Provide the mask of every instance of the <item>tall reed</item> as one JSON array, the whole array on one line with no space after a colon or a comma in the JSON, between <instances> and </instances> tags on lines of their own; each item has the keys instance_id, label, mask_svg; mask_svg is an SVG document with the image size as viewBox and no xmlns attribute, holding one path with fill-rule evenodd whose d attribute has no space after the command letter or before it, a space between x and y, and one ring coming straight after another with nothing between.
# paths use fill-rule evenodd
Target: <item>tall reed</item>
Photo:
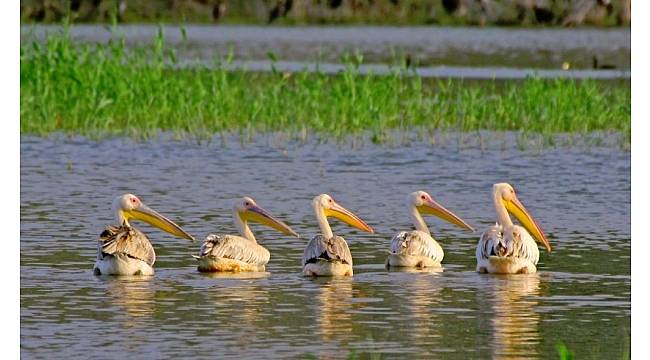
<instances>
[{"instance_id":1,"label":"tall reed","mask_svg":"<svg viewBox=\"0 0 650 360\"><path fill-rule=\"evenodd\" d=\"M305 71L260 73L229 69L230 57L216 61L214 66L179 67L175 50L166 45L162 29L149 45L127 49L123 40L112 40L105 44L75 44L65 29L62 33L50 35L43 41L31 41L21 44L20 69L21 133L43 135L55 132L98 136L113 135L149 136L165 130L181 134L209 135L221 131L243 130L260 132L277 131L309 131L328 136L342 137L351 134L369 132L378 136L392 129L406 130L435 129L460 131L503 130L548 134L605 131L619 132L629 138L631 93L628 81L615 85L592 81L527 79L523 81L498 81L426 80L408 72L405 68L397 68L389 75L359 74L357 66L363 59L350 57L342 74L330 75Z\"/></svg>"}]
</instances>

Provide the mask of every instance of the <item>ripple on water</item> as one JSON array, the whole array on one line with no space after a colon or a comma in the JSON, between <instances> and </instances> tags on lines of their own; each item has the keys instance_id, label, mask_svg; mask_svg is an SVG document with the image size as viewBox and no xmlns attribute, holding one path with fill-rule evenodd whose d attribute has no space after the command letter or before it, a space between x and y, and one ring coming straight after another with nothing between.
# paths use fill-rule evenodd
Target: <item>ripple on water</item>
<instances>
[{"instance_id":1,"label":"ripple on water","mask_svg":"<svg viewBox=\"0 0 650 360\"><path fill-rule=\"evenodd\" d=\"M630 154L615 149L518 151L514 150L459 151L429 145L389 148L371 145L351 150L331 144L288 146L279 152L261 140L245 146L229 147L170 141L135 142L119 139L92 142L79 139L49 139L21 138L21 355L44 358L55 352L62 357L102 357L108 353L139 358L188 356L237 358L242 356L303 357L310 353L322 357L345 357L354 351L397 357L406 353L422 357L434 352L451 359L491 355L495 357L548 357L560 341L581 357L613 357L625 352L630 323ZM212 276L198 273L193 258L200 244L176 239L142 224L138 224L150 237L158 256L154 278L108 278L92 276L96 237L111 220L110 205L114 196L127 191L140 195L144 202L172 219L198 238L214 232L234 232L229 212L234 198L247 194L301 234L292 239L255 225L259 240L272 254L267 273ZM495 220L489 194L492 183L508 179L516 186L522 200L548 233L555 251L541 254L539 273L529 276L485 276L474 273L474 249L479 233L470 233L428 217L432 232L445 249L444 272L387 272L383 266L391 236L411 226L402 205L407 192L423 189L480 230ZM364 234L333 221L333 229L347 238L356 263L353 279L310 279L300 276L302 249L316 232L310 201L319 192L328 192L374 227L376 234ZM116 149L130 157L131 162L117 156ZM620 205L612 212L612 202Z\"/></svg>"}]
</instances>

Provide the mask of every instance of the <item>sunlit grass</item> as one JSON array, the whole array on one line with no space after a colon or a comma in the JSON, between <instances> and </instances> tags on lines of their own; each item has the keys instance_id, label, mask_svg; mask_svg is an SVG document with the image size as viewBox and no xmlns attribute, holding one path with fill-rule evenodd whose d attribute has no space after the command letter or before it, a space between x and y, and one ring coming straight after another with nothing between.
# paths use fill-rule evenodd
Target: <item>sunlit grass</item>
<instances>
[{"instance_id":1,"label":"sunlit grass","mask_svg":"<svg viewBox=\"0 0 650 360\"><path fill-rule=\"evenodd\" d=\"M568 349L566 345L562 343L560 343L556 345L556 350L558 354L560 360L573 360L575 359L575 355L572 351Z\"/></svg>"},{"instance_id":2,"label":"sunlit grass","mask_svg":"<svg viewBox=\"0 0 650 360\"><path fill-rule=\"evenodd\" d=\"M456 80L427 81L402 68L389 75L360 75L357 70L358 59L349 59L346 71L334 76L304 71L291 73L257 73L228 69L223 65L228 59L209 67L180 68L174 50L166 46L161 32L149 46L127 49L123 41L115 41L105 44L75 44L65 33L49 36L46 41L21 43L21 134L44 135L56 132L94 136L119 135L146 137L165 131L196 136L210 136L216 132L231 131L316 133L325 136L344 137L351 134L368 133L379 143L390 130L436 129L446 131L502 130L546 134L615 131L630 139L630 93L629 82L616 86L590 81L530 79L500 83L495 81L467 82Z\"/></svg>"}]
</instances>

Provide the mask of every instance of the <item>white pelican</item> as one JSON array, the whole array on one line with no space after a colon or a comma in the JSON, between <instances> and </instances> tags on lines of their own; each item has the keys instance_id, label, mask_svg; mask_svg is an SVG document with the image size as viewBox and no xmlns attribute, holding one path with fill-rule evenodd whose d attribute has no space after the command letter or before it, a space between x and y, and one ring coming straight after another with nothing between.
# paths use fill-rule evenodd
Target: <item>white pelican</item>
<instances>
[{"instance_id":1,"label":"white pelican","mask_svg":"<svg viewBox=\"0 0 650 360\"><path fill-rule=\"evenodd\" d=\"M268 226L286 235L299 236L288 225L270 215L267 211L258 206L252 198L244 197L235 202L232 211L234 222L241 236L231 235L219 235L211 234L206 237L200 249L200 256L193 256L199 261L198 270L202 272L234 272L249 271L258 272L265 271L265 267L271 256L267 249L258 244L247 222L254 221Z\"/></svg>"},{"instance_id":2,"label":"white pelican","mask_svg":"<svg viewBox=\"0 0 650 360\"><path fill-rule=\"evenodd\" d=\"M413 231L403 231L394 236L391 241L390 253L386 261L387 267L439 267L444 255L443 249L432 236L421 214L428 214L437 216L446 221L463 228L473 231L475 230L459 217L439 204L427 193L423 191L417 191L408 195L406 199L409 214L415 227Z\"/></svg>"},{"instance_id":3,"label":"white pelican","mask_svg":"<svg viewBox=\"0 0 650 360\"><path fill-rule=\"evenodd\" d=\"M519 273L533 273L537 272L536 265L539 259L539 251L534 238L545 246L549 253L552 249L542 230L518 199L512 186L507 183L494 184L492 194L497 217L497 223L487 228L480 238L476 251L477 267L477 272L484 273L514 274ZM515 216L523 226L514 225L507 212Z\"/></svg>"},{"instance_id":4,"label":"white pelican","mask_svg":"<svg viewBox=\"0 0 650 360\"><path fill-rule=\"evenodd\" d=\"M334 235L327 220L327 216L332 216L337 218L350 225L366 232L373 233L373 229L357 216L337 203L330 195L322 194L315 197L312 202L321 233L312 238L305 249L302 260L303 270L303 275L310 276L352 276L353 272L352 265L353 265L351 253L347 244L343 237Z\"/></svg>"},{"instance_id":5,"label":"white pelican","mask_svg":"<svg viewBox=\"0 0 650 360\"><path fill-rule=\"evenodd\" d=\"M173 235L194 241L194 238L173 222L143 204L138 197L132 194L125 194L115 198L112 206L119 226L109 225L99 237L97 252L97 258L94 268L95 275L154 275L153 265L155 261L155 252L147 236L142 232L132 227L129 222L130 219L142 220Z\"/></svg>"}]
</instances>

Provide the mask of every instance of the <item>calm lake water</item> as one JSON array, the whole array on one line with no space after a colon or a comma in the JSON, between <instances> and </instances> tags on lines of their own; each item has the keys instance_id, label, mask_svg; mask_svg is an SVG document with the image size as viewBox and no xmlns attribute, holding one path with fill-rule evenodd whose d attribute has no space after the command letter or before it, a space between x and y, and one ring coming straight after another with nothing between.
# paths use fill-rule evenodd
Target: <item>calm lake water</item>
<instances>
[{"instance_id":1,"label":"calm lake water","mask_svg":"<svg viewBox=\"0 0 650 360\"><path fill-rule=\"evenodd\" d=\"M210 358L344 358L352 353L390 358L556 358L556 344L564 343L580 358L619 358L628 353L630 326L630 153L614 147L582 147L523 151L510 146L481 149L407 141L399 146L333 144L310 141L304 144L275 140L270 135L242 145L238 141L202 143L161 139L141 142L124 139L90 141L79 138L21 138L21 356L27 358L170 358L187 357ZM158 255L155 277L95 277L92 272L98 234L112 221L111 200L126 191L138 194L145 203L184 226L187 231L200 239L211 232L234 233L230 212L234 199L247 194L298 232L302 238L290 238L253 224L258 240L272 252L267 273L213 276L197 273L191 254L196 254L200 244L178 239L140 222L134 225L149 235ZM554 250L550 255L542 250L538 274L513 276L482 275L475 273L474 250L481 230L496 219L490 198L491 184L506 180L515 186L523 203L546 231ZM391 236L411 227L403 203L407 192L426 189L433 197L480 230L473 234L433 218L426 218L434 236L445 249L444 272L387 272L383 266ZM300 257L308 240L318 232L310 202L320 192L329 193L375 228L376 234L363 234L332 219L333 230L348 240L354 259L355 276L348 279L313 279L301 277Z\"/></svg>"}]
</instances>

